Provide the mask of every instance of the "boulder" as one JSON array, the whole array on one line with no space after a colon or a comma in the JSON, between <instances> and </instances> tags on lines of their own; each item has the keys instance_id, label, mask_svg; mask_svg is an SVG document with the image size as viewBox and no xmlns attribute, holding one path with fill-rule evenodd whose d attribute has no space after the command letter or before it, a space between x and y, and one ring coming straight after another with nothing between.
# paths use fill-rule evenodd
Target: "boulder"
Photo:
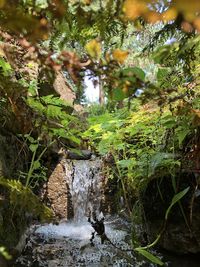
<instances>
[{"instance_id":1,"label":"boulder","mask_svg":"<svg viewBox=\"0 0 200 267\"><path fill-rule=\"evenodd\" d=\"M87 160L91 159L92 155L92 152L88 150L77 150L77 151L75 150L71 151L73 150L68 150L66 153L66 158L68 159L83 160Z\"/></svg>"},{"instance_id":2,"label":"boulder","mask_svg":"<svg viewBox=\"0 0 200 267\"><path fill-rule=\"evenodd\" d=\"M71 204L70 206L70 199L71 199L70 195L69 186L66 180L66 171L70 176L71 170L66 170L65 165L65 163L62 158L61 160L51 166L51 173L49 177L48 181L44 189L43 198L45 200L48 202L54 212L55 216L59 219L69 219L73 217L73 209Z\"/></svg>"},{"instance_id":3,"label":"boulder","mask_svg":"<svg viewBox=\"0 0 200 267\"><path fill-rule=\"evenodd\" d=\"M60 98L64 100L65 102L70 104L72 105L76 97L75 93L72 90L67 82L67 81L62 72L57 72L55 78L53 85L53 86L55 90L60 96Z\"/></svg>"}]
</instances>

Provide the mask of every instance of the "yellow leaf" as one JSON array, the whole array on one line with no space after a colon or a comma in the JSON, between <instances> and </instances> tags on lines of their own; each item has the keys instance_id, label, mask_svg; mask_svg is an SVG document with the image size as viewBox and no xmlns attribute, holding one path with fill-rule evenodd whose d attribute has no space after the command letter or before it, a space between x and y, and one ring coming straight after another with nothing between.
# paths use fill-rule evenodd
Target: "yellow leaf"
<instances>
[{"instance_id":1,"label":"yellow leaf","mask_svg":"<svg viewBox=\"0 0 200 267\"><path fill-rule=\"evenodd\" d=\"M126 0L124 3L123 7L123 11L128 19L133 20L137 19L138 17L142 15L148 10L147 3L143 2L145 1L137 0Z\"/></svg>"},{"instance_id":2,"label":"yellow leaf","mask_svg":"<svg viewBox=\"0 0 200 267\"><path fill-rule=\"evenodd\" d=\"M175 8L171 8L166 11L162 13L162 19L165 21L175 20L178 14L177 10Z\"/></svg>"},{"instance_id":3,"label":"yellow leaf","mask_svg":"<svg viewBox=\"0 0 200 267\"><path fill-rule=\"evenodd\" d=\"M173 6L174 5L175 9L176 8L178 12L182 14L187 21L192 22L196 17L198 13L199 15L200 9L200 1L198 0L189 0L191 1L185 0L174 0Z\"/></svg>"},{"instance_id":4,"label":"yellow leaf","mask_svg":"<svg viewBox=\"0 0 200 267\"><path fill-rule=\"evenodd\" d=\"M93 0L83 0L83 3L86 5L90 5L92 1Z\"/></svg>"},{"instance_id":5,"label":"yellow leaf","mask_svg":"<svg viewBox=\"0 0 200 267\"><path fill-rule=\"evenodd\" d=\"M115 60L121 64L123 64L127 57L129 53L127 52L129 51L123 51L119 49L115 49L112 53L113 59Z\"/></svg>"},{"instance_id":6,"label":"yellow leaf","mask_svg":"<svg viewBox=\"0 0 200 267\"><path fill-rule=\"evenodd\" d=\"M110 62L110 53L108 52L106 52L105 57L106 61L109 62Z\"/></svg>"},{"instance_id":7,"label":"yellow leaf","mask_svg":"<svg viewBox=\"0 0 200 267\"><path fill-rule=\"evenodd\" d=\"M160 20L160 13L152 11L148 11L145 15L145 18L148 22L153 24Z\"/></svg>"},{"instance_id":8,"label":"yellow leaf","mask_svg":"<svg viewBox=\"0 0 200 267\"><path fill-rule=\"evenodd\" d=\"M192 26L189 22L185 21L184 20L181 24L181 29L182 27L183 31L188 32L192 32L193 31L193 27Z\"/></svg>"},{"instance_id":9,"label":"yellow leaf","mask_svg":"<svg viewBox=\"0 0 200 267\"><path fill-rule=\"evenodd\" d=\"M199 33L200 31L200 17L198 17L194 20L193 24L198 31Z\"/></svg>"},{"instance_id":10,"label":"yellow leaf","mask_svg":"<svg viewBox=\"0 0 200 267\"><path fill-rule=\"evenodd\" d=\"M92 57L96 59L100 58L101 54L101 44L95 39L92 40L85 45L85 48L88 54Z\"/></svg>"},{"instance_id":11,"label":"yellow leaf","mask_svg":"<svg viewBox=\"0 0 200 267\"><path fill-rule=\"evenodd\" d=\"M194 113L199 119L200 117L200 110L198 109L191 109L192 113Z\"/></svg>"},{"instance_id":12,"label":"yellow leaf","mask_svg":"<svg viewBox=\"0 0 200 267\"><path fill-rule=\"evenodd\" d=\"M122 89L122 90L125 95L127 95L129 90L127 89L129 89L128 86L124 85Z\"/></svg>"},{"instance_id":13,"label":"yellow leaf","mask_svg":"<svg viewBox=\"0 0 200 267\"><path fill-rule=\"evenodd\" d=\"M5 0L0 0L0 8L3 8L5 4Z\"/></svg>"},{"instance_id":14,"label":"yellow leaf","mask_svg":"<svg viewBox=\"0 0 200 267\"><path fill-rule=\"evenodd\" d=\"M187 13L192 13L194 14L200 11L200 1L198 0L189 0L191 1L185 0L174 0L174 4L176 8L177 8L179 12L181 12L185 15Z\"/></svg>"}]
</instances>

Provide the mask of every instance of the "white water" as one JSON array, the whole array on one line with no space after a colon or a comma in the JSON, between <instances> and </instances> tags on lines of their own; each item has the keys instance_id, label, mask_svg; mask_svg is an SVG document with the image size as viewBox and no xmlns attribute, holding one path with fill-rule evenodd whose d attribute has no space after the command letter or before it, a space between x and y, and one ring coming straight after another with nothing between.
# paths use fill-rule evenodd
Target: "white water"
<instances>
[{"instance_id":1,"label":"white water","mask_svg":"<svg viewBox=\"0 0 200 267\"><path fill-rule=\"evenodd\" d=\"M84 217L89 215L90 212L94 212L98 215L100 212L100 208L102 193L101 195L102 183L101 167L102 163L101 160L97 159L92 161L79 160L67 161L65 165L67 182L69 186L71 195L71 199L73 207L74 215L74 222L82 221Z\"/></svg>"},{"instance_id":2,"label":"white water","mask_svg":"<svg viewBox=\"0 0 200 267\"><path fill-rule=\"evenodd\" d=\"M69 265L69 256L63 258L57 261L62 264L58 266L67 267L76 267L80 266L89 267L106 267L110 266L121 267L135 266L139 267L141 263L136 263L135 259L131 253L121 252L131 248L129 244L126 242L127 232L123 229L125 225L121 224L123 222L119 219L115 219L116 225L111 223L107 219L105 225L105 231L107 236L119 249L119 250L114 247L109 243L101 244L101 240L99 236L95 236L94 243L94 247L91 247L90 240L92 232L94 231L90 224L86 221L78 222L62 222L58 225L52 225L52 224L40 226L35 232L36 236L38 233L42 239L48 243L48 240L54 240L54 249L60 246L60 242L63 240L67 240L63 247L66 247L66 251L72 251L70 252L73 256L73 260ZM45 246L41 249L45 251ZM128 262L126 261L128 256Z\"/></svg>"},{"instance_id":3,"label":"white water","mask_svg":"<svg viewBox=\"0 0 200 267\"><path fill-rule=\"evenodd\" d=\"M47 225L40 226L40 227L36 229L35 233L38 233L43 235L48 238L60 238L67 237L76 240L84 241L85 240L89 241L90 237L91 239L91 234L94 230L88 222L84 221L80 222L62 222L58 225L49 224ZM110 223L109 225L109 220L106 224L105 222L106 235L111 239L115 241L121 240L125 238L127 234L124 230L118 229L114 229Z\"/></svg>"},{"instance_id":4,"label":"white water","mask_svg":"<svg viewBox=\"0 0 200 267\"><path fill-rule=\"evenodd\" d=\"M95 213L97 217L103 216L103 215L100 209L102 195L101 191L102 187L102 181L103 177L101 173L102 162L99 158L94 160L67 160L65 164L66 175L66 179L70 189L71 199L73 210L74 216L73 220L69 221L64 221L57 225L50 224L39 227L36 231L36 233L42 234L47 237L53 237L58 238L67 237L76 240L90 240L92 232L95 232L90 223L88 223L87 218L90 213ZM106 227L107 234L114 235L117 233L110 226ZM122 230L120 234L121 237Z\"/></svg>"},{"instance_id":5,"label":"white water","mask_svg":"<svg viewBox=\"0 0 200 267\"><path fill-rule=\"evenodd\" d=\"M58 224L60 225L55 225L51 224L42 226L37 229L36 232L37 233L42 234L46 237L53 238L60 238L67 237L71 238L75 240L89 240L91 236L92 230L93 230L90 224L85 222L73 223L75 222L67 222L63 223Z\"/></svg>"}]
</instances>

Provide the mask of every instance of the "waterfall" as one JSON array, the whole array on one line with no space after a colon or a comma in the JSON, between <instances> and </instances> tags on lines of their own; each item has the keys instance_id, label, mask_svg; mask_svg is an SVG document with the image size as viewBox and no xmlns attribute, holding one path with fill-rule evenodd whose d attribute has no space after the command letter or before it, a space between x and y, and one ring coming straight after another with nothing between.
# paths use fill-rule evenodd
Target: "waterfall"
<instances>
[{"instance_id":1,"label":"waterfall","mask_svg":"<svg viewBox=\"0 0 200 267\"><path fill-rule=\"evenodd\" d=\"M92 224L86 218L91 215L101 219L101 206L104 201L103 192L104 178L102 172L102 160L97 158L93 160L72 160L63 159L58 165L56 175L56 182L54 179L54 189L58 191L56 196L58 200L62 192L59 192L58 179L62 182L62 188L66 188L68 192L64 196L66 199L67 208L73 209L73 220L62 220L57 224L52 224L37 225L24 253L17 261L20 265L15 265L15 267L31 267L35 266L40 267L54 266L67 267L92 267L111 266L115 267L124 266L131 266L138 267L143 265L137 265L135 259L130 250L131 246L126 240L131 240L127 226L127 222L117 216L106 214L104 223L105 229L105 233L108 239L103 243L100 235L95 234ZM35 264L36 260L39 264L31 265L31 261ZM108 240L112 240L112 246Z\"/></svg>"},{"instance_id":2,"label":"waterfall","mask_svg":"<svg viewBox=\"0 0 200 267\"><path fill-rule=\"evenodd\" d=\"M78 222L82 220L91 214L95 214L98 216L100 212L101 201L102 195L102 184L103 178L101 170L102 165L102 161L98 158L94 160L67 160L65 164L66 175L66 179L69 187L71 200L68 199L71 203L73 210L74 217L74 221Z\"/></svg>"}]
</instances>

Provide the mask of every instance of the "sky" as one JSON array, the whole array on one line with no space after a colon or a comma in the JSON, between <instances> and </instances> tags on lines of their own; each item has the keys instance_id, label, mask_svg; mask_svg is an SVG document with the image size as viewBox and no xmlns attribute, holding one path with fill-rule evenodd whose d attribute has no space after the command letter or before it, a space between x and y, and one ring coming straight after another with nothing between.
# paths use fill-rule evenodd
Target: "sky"
<instances>
[{"instance_id":1,"label":"sky","mask_svg":"<svg viewBox=\"0 0 200 267\"><path fill-rule=\"evenodd\" d=\"M89 77L90 76L85 76L84 81L86 89L85 87L85 93L87 101L91 103L91 102L93 103L94 102L98 102L99 96L99 89L98 84L95 88L93 83L91 78L90 80Z\"/></svg>"}]
</instances>

